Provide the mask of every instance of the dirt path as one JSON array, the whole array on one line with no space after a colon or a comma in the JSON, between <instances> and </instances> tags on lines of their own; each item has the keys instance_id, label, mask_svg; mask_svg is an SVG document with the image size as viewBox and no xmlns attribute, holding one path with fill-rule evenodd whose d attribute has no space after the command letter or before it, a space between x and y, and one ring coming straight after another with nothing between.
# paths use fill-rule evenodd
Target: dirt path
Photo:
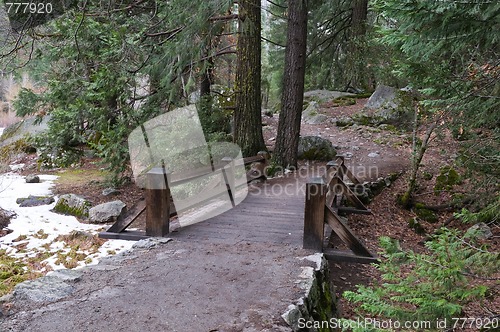
<instances>
[{"instance_id":1,"label":"dirt path","mask_svg":"<svg viewBox=\"0 0 500 332\"><path fill-rule=\"evenodd\" d=\"M129 254L112 257L95 266L91 266L77 271L80 275L73 281L68 282L73 289L71 295L55 302L16 301L10 310L13 314L0 320L0 331L42 331L46 332L57 331L170 331L291 331L279 315L285 312L288 306L300 297L300 290L296 282L301 272L301 267L313 263L298 259L310 253L296 247L285 252L282 247L253 243L243 243L232 245L199 243L174 240L150 249L138 249Z\"/></svg>"}]
</instances>

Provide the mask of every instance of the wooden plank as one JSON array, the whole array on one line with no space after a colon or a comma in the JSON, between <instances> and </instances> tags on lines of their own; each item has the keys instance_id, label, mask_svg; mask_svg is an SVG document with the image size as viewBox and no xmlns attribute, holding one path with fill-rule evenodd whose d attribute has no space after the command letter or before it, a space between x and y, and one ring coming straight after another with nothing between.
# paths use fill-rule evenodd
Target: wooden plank
<instances>
[{"instance_id":1,"label":"wooden plank","mask_svg":"<svg viewBox=\"0 0 500 332\"><path fill-rule=\"evenodd\" d=\"M356 254L363 256L370 257L374 257L371 253L359 240L348 227L332 209L331 207L325 206L324 213L326 222L332 229L349 248Z\"/></svg>"},{"instance_id":2,"label":"wooden plank","mask_svg":"<svg viewBox=\"0 0 500 332\"><path fill-rule=\"evenodd\" d=\"M348 214L356 214L371 215L372 213L373 212L369 209L365 210L362 210L350 207L345 207L339 206L338 208L338 212L340 212Z\"/></svg>"},{"instance_id":3,"label":"wooden plank","mask_svg":"<svg viewBox=\"0 0 500 332\"><path fill-rule=\"evenodd\" d=\"M327 259L331 261L341 262L358 263L364 264L381 263L376 257L372 257L360 256L348 251L342 250L338 250L331 248L324 248L324 254Z\"/></svg>"},{"instance_id":4,"label":"wooden plank","mask_svg":"<svg viewBox=\"0 0 500 332\"><path fill-rule=\"evenodd\" d=\"M162 237L169 233L169 221L170 215L169 211L170 203L170 192L167 183L165 170L161 168L154 168L147 173L146 204L146 236Z\"/></svg>"},{"instance_id":5,"label":"wooden plank","mask_svg":"<svg viewBox=\"0 0 500 332\"><path fill-rule=\"evenodd\" d=\"M323 247L324 231L324 220L326 193L327 187L323 178L321 176L316 178L312 178L306 185L306 194L304 218L304 226L303 249L313 249L321 252Z\"/></svg>"},{"instance_id":6,"label":"wooden plank","mask_svg":"<svg viewBox=\"0 0 500 332\"><path fill-rule=\"evenodd\" d=\"M117 220L106 232L117 233L122 232L145 211L146 207L146 200L141 200L133 205L131 209L127 211L127 213L122 216L120 216Z\"/></svg>"},{"instance_id":7,"label":"wooden plank","mask_svg":"<svg viewBox=\"0 0 500 332\"><path fill-rule=\"evenodd\" d=\"M148 238L151 236L147 236L145 232L137 231L124 231L119 233L109 232L102 232L98 234L99 238L108 239L131 240L135 241Z\"/></svg>"},{"instance_id":8,"label":"wooden plank","mask_svg":"<svg viewBox=\"0 0 500 332\"><path fill-rule=\"evenodd\" d=\"M344 182L340 180L339 183L343 190L343 193L349 201L351 201L358 209L363 210L368 210L368 209L350 189Z\"/></svg>"}]
</instances>

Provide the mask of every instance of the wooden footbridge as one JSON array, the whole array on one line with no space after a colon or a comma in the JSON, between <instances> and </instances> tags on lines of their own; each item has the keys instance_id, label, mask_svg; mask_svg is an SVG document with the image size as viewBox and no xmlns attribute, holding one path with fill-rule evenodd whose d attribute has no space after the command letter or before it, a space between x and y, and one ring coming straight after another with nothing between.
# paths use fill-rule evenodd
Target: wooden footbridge
<instances>
[{"instance_id":1,"label":"wooden footbridge","mask_svg":"<svg viewBox=\"0 0 500 332\"><path fill-rule=\"evenodd\" d=\"M193 241L207 241L213 243L236 244L242 242L256 242L311 249L324 252L328 259L361 263L371 263L376 261L376 257L369 251L347 226L345 216L352 213L367 214L371 213L359 200L346 183L359 184L358 180L350 173L344 163L344 158L340 157L327 164L327 170L322 174L307 173L317 175L308 177L300 176L301 172L292 173L281 177L257 183L250 182L263 176L263 170L267 162L265 155L261 155L245 159L245 165L254 165L247 173L249 184L247 197L238 205L227 211L210 219L181 228L174 222L175 209L169 198L169 188L146 190L146 199L130 209L127 215L121 218L105 232L100 233L100 237L111 239L126 239L135 240L152 236L165 236ZM146 210L146 232L126 231L129 225ZM350 250L334 250L328 240L336 238L345 243ZM221 185L226 185L231 198L228 176L225 172ZM158 177L158 170L151 172L148 177ZM160 171L160 178L165 175Z\"/></svg>"}]
</instances>

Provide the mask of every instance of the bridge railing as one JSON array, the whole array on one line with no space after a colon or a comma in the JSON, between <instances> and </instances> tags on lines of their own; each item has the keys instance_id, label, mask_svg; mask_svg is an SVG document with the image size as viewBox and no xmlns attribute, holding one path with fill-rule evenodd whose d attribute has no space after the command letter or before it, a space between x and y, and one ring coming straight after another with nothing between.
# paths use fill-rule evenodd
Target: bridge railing
<instances>
[{"instance_id":1,"label":"bridge railing","mask_svg":"<svg viewBox=\"0 0 500 332\"><path fill-rule=\"evenodd\" d=\"M336 160L328 163L326 174L321 177L315 177L306 182L303 248L312 249L319 252L324 252L329 259L365 263L377 262L376 256L371 253L347 225L347 219L340 214L371 214L370 210L364 205L344 181L347 177L355 186L361 183L345 165L344 156L337 156ZM325 228L326 224L331 230L331 236L335 234L348 246L351 251L336 250L325 246ZM345 198L353 207L342 206Z\"/></svg>"}]
</instances>

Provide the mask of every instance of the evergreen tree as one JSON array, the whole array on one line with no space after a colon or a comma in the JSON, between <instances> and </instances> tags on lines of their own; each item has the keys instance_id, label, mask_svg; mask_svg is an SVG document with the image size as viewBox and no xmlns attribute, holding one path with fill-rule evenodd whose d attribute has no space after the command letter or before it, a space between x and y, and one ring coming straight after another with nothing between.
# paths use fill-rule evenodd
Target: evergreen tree
<instances>
[{"instance_id":1,"label":"evergreen tree","mask_svg":"<svg viewBox=\"0 0 500 332\"><path fill-rule=\"evenodd\" d=\"M422 144L417 139L414 150L414 165L407 192L403 197L403 203L410 202L415 186L416 172L427 147L426 143L437 123L446 124L463 140L473 128L481 127L490 130L487 139L481 139L481 151L474 157L489 161L475 166L491 174L500 165L497 157L500 140L500 116L497 111L500 107L500 74L498 55L500 51L498 34L493 32L500 30L500 3L495 1L420 1L373 0L374 8L378 11L381 24L379 41L393 51L392 71L419 93L421 101L416 107L416 124L425 119L432 119ZM468 135L472 140L474 135ZM498 182L498 177L492 181Z\"/></svg>"},{"instance_id":2,"label":"evergreen tree","mask_svg":"<svg viewBox=\"0 0 500 332\"><path fill-rule=\"evenodd\" d=\"M275 149L273 159L280 167L297 167L297 154L299 139L304 89L305 70L306 60L308 3L308 0L288 0L288 13L287 44L285 52L285 61L282 98L281 99L281 108Z\"/></svg>"},{"instance_id":3,"label":"evergreen tree","mask_svg":"<svg viewBox=\"0 0 500 332\"><path fill-rule=\"evenodd\" d=\"M248 156L257 154L258 152L266 149L262 133L261 108L262 104L261 97L261 19L260 0L242 0L238 1L239 15L238 59L238 66L236 78L236 108L234 116L234 142L242 148L243 155Z\"/></svg>"}]
</instances>

